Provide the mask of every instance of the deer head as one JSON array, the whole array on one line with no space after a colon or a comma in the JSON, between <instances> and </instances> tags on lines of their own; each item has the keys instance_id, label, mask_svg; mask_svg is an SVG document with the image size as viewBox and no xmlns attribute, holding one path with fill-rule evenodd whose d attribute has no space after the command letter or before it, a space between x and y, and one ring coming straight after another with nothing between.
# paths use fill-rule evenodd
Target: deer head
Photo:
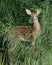
<instances>
[{"instance_id":1,"label":"deer head","mask_svg":"<svg viewBox=\"0 0 52 65\"><path fill-rule=\"evenodd\" d=\"M32 20L36 20L38 17L38 16L41 12L41 8L36 10L38 11L35 13L34 11L33 13L28 9L26 9L26 13L30 16L31 16Z\"/></svg>"}]
</instances>

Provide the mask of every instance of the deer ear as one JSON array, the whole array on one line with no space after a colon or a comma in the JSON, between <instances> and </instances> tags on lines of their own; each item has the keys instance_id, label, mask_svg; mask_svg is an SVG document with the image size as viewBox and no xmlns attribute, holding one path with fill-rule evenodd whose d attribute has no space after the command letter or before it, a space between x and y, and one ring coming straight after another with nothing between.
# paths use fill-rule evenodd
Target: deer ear
<instances>
[{"instance_id":1,"label":"deer ear","mask_svg":"<svg viewBox=\"0 0 52 65\"><path fill-rule=\"evenodd\" d=\"M26 13L29 15L31 15L31 11L28 9L26 9Z\"/></svg>"},{"instance_id":2,"label":"deer ear","mask_svg":"<svg viewBox=\"0 0 52 65\"><path fill-rule=\"evenodd\" d=\"M38 16L41 12L41 8L37 10L37 14Z\"/></svg>"}]
</instances>

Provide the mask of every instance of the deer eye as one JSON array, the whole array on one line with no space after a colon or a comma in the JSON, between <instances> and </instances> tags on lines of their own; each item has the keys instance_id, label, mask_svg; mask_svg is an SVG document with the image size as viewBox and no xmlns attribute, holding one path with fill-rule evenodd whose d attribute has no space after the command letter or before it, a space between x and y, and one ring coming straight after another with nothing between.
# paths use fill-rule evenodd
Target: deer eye
<instances>
[{"instance_id":1,"label":"deer eye","mask_svg":"<svg viewBox=\"0 0 52 65\"><path fill-rule=\"evenodd\" d=\"M35 17L37 17L36 15Z\"/></svg>"},{"instance_id":2,"label":"deer eye","mask_svg":"<svg viewBox=\"0 0 52 65\"><path fill-rule=\"evenodd\" d=\"M34 16L37 17L37 16L38 15Z\"/></svg>"}]
</instances>

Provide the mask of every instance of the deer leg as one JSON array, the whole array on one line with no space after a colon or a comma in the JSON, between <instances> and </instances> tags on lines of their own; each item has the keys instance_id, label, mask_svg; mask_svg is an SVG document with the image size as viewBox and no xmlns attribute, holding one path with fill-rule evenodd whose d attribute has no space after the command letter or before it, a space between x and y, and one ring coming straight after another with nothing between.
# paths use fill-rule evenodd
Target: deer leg
<instances>
[{"instance_id":1,"label":"deer leg","mask_svg":"<svg viewBox=\"0 0 52 65\"><path fill-rule=\"evenodd\" d=\"M33 40L32 43L32 47L35 47L35 40Z\"/></svg>"},{"instance_id":2,"label":"deer leg","mask_svg":"<svg viewBox=\"0 0 52 65\"><path fill-rule=\"evenodd\" d=\"M35 46L36 35L34 31L33 33L33 38L32 43L32 47L36 47Z\"/></svg>"}]
</instances>

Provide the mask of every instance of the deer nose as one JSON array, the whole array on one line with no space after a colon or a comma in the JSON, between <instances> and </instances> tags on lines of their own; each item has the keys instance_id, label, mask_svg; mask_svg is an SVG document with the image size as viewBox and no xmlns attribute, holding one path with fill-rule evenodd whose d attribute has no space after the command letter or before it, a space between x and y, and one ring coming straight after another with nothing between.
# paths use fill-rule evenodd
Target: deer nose
<instances>
[{"instance_id":1,"label":"deer nose","mask_svg":"<svg viewBox=\"0 0 52 65\"><path fill-rule=\"evenodd\" d=\"M35 18L31 17L31 20L34 21L34 19Z\"/></svg>"}]
</instances>

